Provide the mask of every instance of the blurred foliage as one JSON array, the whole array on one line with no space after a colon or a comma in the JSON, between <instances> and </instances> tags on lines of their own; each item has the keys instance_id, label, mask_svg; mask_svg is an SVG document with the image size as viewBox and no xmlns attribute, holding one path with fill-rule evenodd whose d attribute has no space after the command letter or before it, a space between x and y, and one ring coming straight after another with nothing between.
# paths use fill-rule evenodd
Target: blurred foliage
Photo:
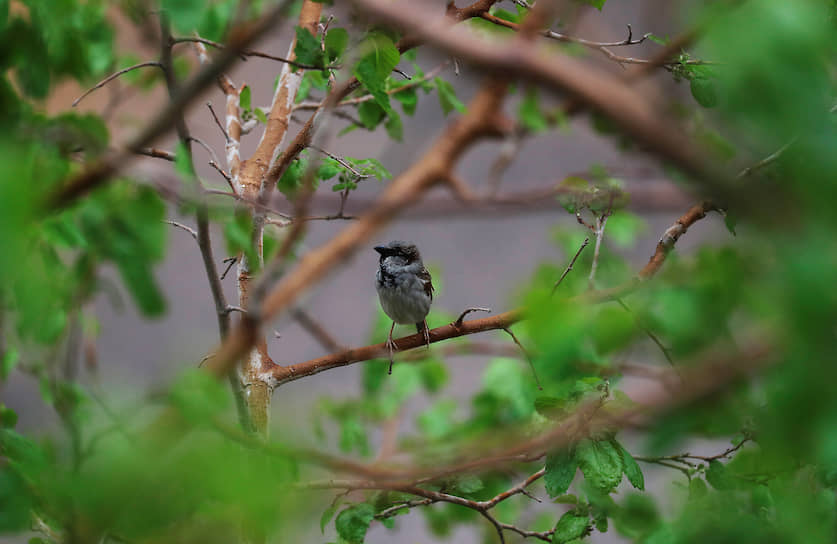
<instances>
[{"instance_id":1,"label":"blurred foliage","mask_svg":"<svg viewBox=\"0 0 837 544\"><path fill-rule=\"evenodd\" d=\"M419 483L424 489L476 501L490 500L543 468L530 492L547 500L538 506L519 493L490 510L498 520L541 532L555 543L577 543L608 531L643 544L695 543L834 542L837 537L837 399L834 394L837 296L831 284L837 275L835 72L836 3L832 0L714 2L689 4L686 16L700 28L700 38L666 65L664 75L685 88L668 109L715 160L739 169L771 157L739 182L762 216L731 208L722 219L732 234L691 252L672 251L656 277L612 302L585 304L587 290L627 284L637 271L623 253L649 232L645 220L627 209L631 198L618 176L598 164L559 183L558 200L571 219L552 233L558 258L545 257L507 299L525 308L526 320L513 327L525 354L501 331L451 340L402 356L389 376L385 359L362 362L357 396L320 398L311 414L285 418L271 443L257 443L235 425L229 391L200 371L183 372L169 387L133 405L117 402L75 369L80 343L95 344L96 325L88 303L99 293L112 294L111 268L139 313L150 319L165 314L168 299L155 278L155 266L166 256L167 208L157 191L132 179L117 179L62 211L45 211L45 197L113 146L105 120L97 114L49 113L45 104L65 81L87 88L110 72L147 60L115 47L116 16L142 29L164 13L177 35L224 41L235 20L255 19L272 2L223 0L0 0L0 361L0 382L20 372L32 377L63 430L18 426L20 408L0 403L0 535L40 535L29 542L152 542L308 541L314 527L341 544L363 542L369 530L396 528L400 517L420 508L430 532L444 538L463 525L479 526L489 542L497 536L477 511L456 504L415 504L416 496L389 489L322 493L300 484L323 475L309 446L371 463L395 426L400 456L426 470L540 436L585 405L609 415L638 407L622 390L632 363L684 376L708 362L736 363L759 351L770 354L757 380L742 380L656 416L634 435L606 427L500 469L449 474ZM446 72L427 69L423 53L398 50L399 33L377 26L359 28L335 18L322 40L296 27L295 59L306 66L296 102L322 98L341 69L358 77L341 136L358 128L383 131L396 142L410 129L401 119L431 106L451 117L467 110ZM385 183L393 176L375 157L335 157L312 150L299 155L279 179L278 190L292 201L309 175L315 189L349 194L370 177ZM570 126L538 88L519 86L512 110L524 133L542 137ZM230 206L217 205L209 215L224 233L227 253L256 257L251 219ZM488 339L491 346L514 347L478 358L479 377L451 384L460 356ZM592 129L628 151L637 145L604 116L592 115ZM149 90L163 83L156 69L126 73L122 80L129 89ZM253 90L244 86L240 99L244 122L267 124L267 112L253 103ZM595 241L597 224L604 234L598 257L587 247L559 286L554 286L586 237ZM514 24L526 17L525 1L492 6L491 14ZM391 322L379 308L371 318L370 343L385 339ZM476 18L465 25L495 40L513 31ZM438 302L428 318L432 328L455 320ZM174 62L180 79L193 72L184 47ZM188 179L194 172L181 146L174 169ZM433 269L437 301L443 300L444 271ZM684 453L708 442L716 450L701 455ZM420 103L419 96L436 91L439 105ZM264 241L268 259L278 242L271 236ZM606 12L605 0L578 0ZM195 213L194 202L180 202L179 212ZM570 54L596 53L574 43ZM652 34L647 45L671 43Z\"/></svg>"}]
</instances>

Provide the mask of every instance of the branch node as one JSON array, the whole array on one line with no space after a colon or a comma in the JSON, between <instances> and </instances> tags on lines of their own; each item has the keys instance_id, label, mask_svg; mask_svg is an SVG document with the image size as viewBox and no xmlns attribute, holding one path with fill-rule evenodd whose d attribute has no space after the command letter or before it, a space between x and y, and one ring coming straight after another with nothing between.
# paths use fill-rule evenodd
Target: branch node
<instances>
[{"instance_id":1,"label":"branch node","mask_svg":"<svg viewBox=\"0 0 837 544\"><path fill-rule=\"evenodd\" d=\"M245 315L249 314L247 310L238 306L227 305L227 307L219 311L219 314L223 315L227 315L233 312L239 312Z\"/></svg>"},{"instance_id":2,"label":"branch node","mask_svg":"<svg viewBox=\"0 0 837 544\"><path fill-rule=\"evenodd\" d=\"M454 327L458 329L463 325L463 321L466 315L473 312L485 312L489 313L493 311L489 308L481 307L471 307L464 310L453 324Z\"/></svg>"}]
</instances>

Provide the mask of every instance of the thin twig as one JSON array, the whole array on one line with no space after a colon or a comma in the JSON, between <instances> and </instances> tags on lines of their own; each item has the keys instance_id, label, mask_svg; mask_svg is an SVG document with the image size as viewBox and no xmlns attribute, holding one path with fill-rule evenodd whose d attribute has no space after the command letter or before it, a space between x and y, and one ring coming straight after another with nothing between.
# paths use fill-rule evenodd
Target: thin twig
<instances>
[{"instance_id":1,"label":"thin twig","mask_svg":"<svg viewBox=\"0 0 837 544\"><path fill-rule=\"evenodd\" d=\"M503 532L503 527L499 521L495 518L487 511L479 511L479 513L489 521L493 526L497 532L500 544L505 544L505 540Z\"/></svg>"},{"instance_id":2,"label":"thin twig","mask_svg":"<svg viewBox=\"0 0 837 544\"><path fill-rule=\"evenodd\" d=\"M196 231L190 227L180 223L174 221L168 220L164 220L164 222L175 227L183 230L187 232L196 240L198 239L198 235Z\"/></svg>"},{"instance_id":3,"label":"thin twig","mask_svg":"<svg viewBox=\"0 0 837 544\"><path fill-rule=\"evenodd\" d=\"M86 97L90 94L99 89L111 81L128 72L145 67L151 67L164 68L160 61L147 61L125 68L114 73L104 79L86 91L72 102L72 107L76 106Z\"/></svg>"},{"instance_id":4,"label":"thin twig","mask_svg":"<svg viewBox=\"0 0 837 544\"><path fill-rule=\"evenodd\" d=\"M231 175L226 172L216 161L212 160L207 163L220 174L225 180L233 192L234 196L238 194L237 189Z\"/></svg>"},{"instance_id":5,"label":"thin twig","mask_svg":"<svg viewBox=\"0 0 837 544\"><path fill-rule=\"evenodd\" d=\"M224 315L234 312L239 312L243 314L248 314L247 310L238 306L228 305L227 307L222 310L221 309L221 313L226 314Z\"/></svg>"},{"instance_id":6,"label":"thin twig","mask_svg":"<svg viewBox=\"0 0 837 544\"><path fill-rule=\"evenodd\" d=\"M583 218L580 212L581 211L577 212L576 212L575 216L577 220L578 223L588 228L591 232L595 234L597 229L596 228L596 227L586 222Z\"/></svg>"},{"instance_id":7,"label":"thin twig","mask_svg":"<svg viewBox=\"0 0 837 544\"><path fill-rule=\"evenodd\" d=\"M143 155L148 156L154 158L159 158L170 162L174 162L176 158L175 154L169 151L157 148L146 148L138 150L137 153Z\"/></svg>"},{"instance_id":8,"label":"thin twig","mask_svg":"<svg viewBox=\"0 0 837 544\"><path fill-rule=\"evenodd\" d=\"M417 87L428 81L432 80L444 70L450 63L450 61L445 61L432 69L419 79L411 79L410 83L398 87L392 88L385 92L389 95L394 95L409 89ZM344 99L337 104L336 108L345 106L356 105L376 99L370 93L359 97ZM322 102L310 101L305 101L295 105L292 110L316 110L321 106ZM358 122L359 126L364 126L362 123ZM338 115L336 111L334 115Z\"/></svg>"},{"instance_id":9,"label":"thin twig","mask_svg":"<svg viewBox=\"0 0 837 544\"><path fill-rule=\"evenodd\" d=\"M226 259L225 259L221 262L227 263L227 266L223 273L220 275L220 279L223 281L231 269L233 265L235 265L237 261L238 257L231 257Z\"/></svg>"},{"instance_id":10,"label":"thin twig","mask_svg":"<svg viewBox=\"0 0 837 544\"><path fill-rule=\"evenodd\" d=\"M605 226L608 218L611 212L609 210L602 215L596 218L596 242L594 248L594 253L590 273L588 279L588 289L591 290L594 288L595 277L599 258L601 244L604 234Z\"/></svg>"},{"instance_id":11,"label":"thin twig","mask_svg":"<svg viewBox=\"0 0 837 544\"><path fill-rule=\"evenodd\" d=\"M427 498L408 501L392 506L383 510L375 515L375 519L382 520L391 517L404 509L409 509L418 506L425 506L437 502L432 499Z\"/></svg>"},{"instance_id":12,"label":"thin twig","mask_svg":"<svg viewBox=\"0 0 837 544\"><path fill-rule=\"evenodd\" d=\"M241 49L240 54L246 57L258 57L285 63L300 69L323 70L329 70L340 69L341 65L320 66L302 63L283 57L278 56L251 49ZM201 43L219 49L223 49L227 46L221 43L198 37L179 37L172 40L174 44L193 42Z\"/></svg>"},{"instance_id":13,"label":"thin twig","mask_svg":"<svg viewBox=\"0 0 837 544\"><path fill-rule=\"evenodd\" d=\"M368 174L363 174L359 172L350 164L344 159L328 151L314 145L309 146L309 148L313 149L323 154L336 161L341 165L352 172L355 176L362 179L367 178L372 176Z\"/></svg>"},{"instance_id":14,"label":"thin twig","mask_svg":"<svg viewBox=\"0 0 837 544\"><path fill-rule=\"evenodd\" d=\"M233 198L238 201L243 202L249 205L291 221L293 220L293 217L285 213L269 207L262 204L256 200L247 198L239 194L217 190L208 189L203 192L208 195L213 195L229 197Z\"/></svg>"},{"instance_id":15,"label":"thin twig","mask_svg":"<svg viewBox=\"0 0 837 544\"><path fill-rule=\"evenodd\" d=\"M220 121L218 117L215 112L211 102L207 102L206 105L211 113L212 116L217 126L218 126L225 138L225 142L230 143L230 137L226 129Z\"/></svg>"},{"instance_id":16,"label":"thin twig","mask_svg":"<svg viewBox=\"0 0 837 544\"><path fill-rule=\"evenodd\" d=\"M635 460L651 464L655 464L680 471L686 475L688 479L691 479L691 472L700 465L689 460L703 461L707 463L724 458L728 458L752 439L747 435L735 445L718 454L711 456L702 456L686 453L664 456L650 457L638 456L634 456Z\"/></svg>"},{"instance_id":17,"label":"thin twig","mask_svg":"<svg viewBox=\"0 0 837 544\"><path fill-rule=\"evenodd\" d=\"M659 348L670 365L674 367L674 362L671 356L670 351L660 340L642 321L639 316L628 307L621 298L616 298L617 303L630 314L632 315L636 324Z\"/></svg>"},{"instance_id":18,"label":"thin twig","mask_svg":"<svg viewBox=\"0 0 837 544\"><path fill-rule=\"evenodd\" d=\"M407 80L411 80L412 78L407 74L401 70L396 67L392 71L400 75Z\"/></svg>"},{"instance_id":19,"label":"thin twig","mask_svg":"<svg viewBox=\"0 0 837 544\"><path fill-rule=\"evenodd\" d=\"M761 169L769 165L779 159L786 150L796 142L798 138L794 137L777 150L754 164L741 170L735 178L740 179L750 176L756 171Z\"/></svg>"},{"instance_id":20,"label":"thin twig","mask_svg":"<svg viewBox=\"0 0 837 544\"><path fill-rule=\"evenodd\" d=\"M491 499L479 503L482 508L488 509L492 508L497 504L516 494L522 494L526 493L526 488L545 474L545 468L542 468L528 477L523 481L506 491L500 493ZM539 499L532 497L536 501L541 502Z\"/></svg>"},{"instance_id":21,"label":"thin twig","mask_svg":"<svg viewBox=\"0 0 837 544\"><path fill-rule=\"evenodd\" d=\"M200 145L203 149L207 151L213 161L218 162L218 158L215 152L206 142L199 138L190 135L189 140L194 142Z\"/></svg>"},{"instance_id":22,"label":"thin twig","mask_svg":"<svg viewBox=\"0 0 837 544\"><path fill-rule=\"evenodd\" d=\"M475 312L485 312L489 313L492 311L490 308L478 307L472 307L464 310L453 324L454 328L459 328L462 326L464 318L470 313Z\"/></svg>"},{"instance_id":23,"label":"thin twig","mask_svg":"<svg viewBox=\"0 0 837 544\"><path fill-rule=\"evenodd\" d=\"M573 267L576 261L579 257L582 252L587 246L589 243L589 236L583 242L572 259L569 264L564 271L561 276L556 282L553 287L551 294L555 295L554 294L557 289L569 272L573 270Z\"/></svg>"},{"instance_id":24,"label":"thin twig","mask_svg":"<svg viewBox=\"0 0 837 544\"><path fill-rule=\"evenodd\" d=\"M552 536L556 529L541 532L524 530L512 524L500 523L500 525L503 529L512 531L525 538L535 538L552 544L553 540Z\"/></svg>"},{"instance_id":25,"label":"thin twig","mask_svg":"<svg viewBox=\"0 0 837 544\"><path fill-rule=\"evenodd\" d=\"M510 328L511 327L504 327L503 330L511 337L514 342L520 349L523 353L526 359L530 366L537 386L539 390L543 390L542 386L535 368L534 363L529 353Z\"/></svg>"}]
</instances>

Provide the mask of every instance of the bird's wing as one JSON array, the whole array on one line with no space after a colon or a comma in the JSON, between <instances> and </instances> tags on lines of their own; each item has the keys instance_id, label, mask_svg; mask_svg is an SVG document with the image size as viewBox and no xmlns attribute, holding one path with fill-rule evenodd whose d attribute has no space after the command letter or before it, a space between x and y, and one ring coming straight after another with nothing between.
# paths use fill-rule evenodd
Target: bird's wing
<instances>
[{"instance_id":1,"label":"bird's wing","mask_svg":"<svg viewBox=\"0 0 837 544\"><path fill-rule=\"evenodd\" d=\"M422 269L418 272L417 276L421 281L423 285L425 293L429 296L432 302L434 289L430 273L428 272L426 268L422 267Z\"/></svg>"}]
</instances>

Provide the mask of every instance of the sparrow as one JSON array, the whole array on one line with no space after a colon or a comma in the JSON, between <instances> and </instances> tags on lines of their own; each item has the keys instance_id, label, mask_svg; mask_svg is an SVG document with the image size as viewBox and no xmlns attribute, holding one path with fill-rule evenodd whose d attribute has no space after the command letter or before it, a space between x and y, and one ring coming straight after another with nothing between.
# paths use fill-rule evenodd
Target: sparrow
<instances>
[{"instance_id":1,"label":"sparrow","mask_svg":"<svg viewBox=\"0 0 837 544\"><path fill-rule=\"evenodd\" d=\"M376 287L382 309L393 321L387 341L390 358L389 375L392 371L393 350L397 348L392 336L395 324L415 324L418 332L423 334L428 348L430 342L429 331L425 318L429 312L434 292L431 276L423 264L420 253L414 244L396 240L382 246L377 246L373 249L380 254L379 268L376 274Z\"/></svg>"}]
</instances>

